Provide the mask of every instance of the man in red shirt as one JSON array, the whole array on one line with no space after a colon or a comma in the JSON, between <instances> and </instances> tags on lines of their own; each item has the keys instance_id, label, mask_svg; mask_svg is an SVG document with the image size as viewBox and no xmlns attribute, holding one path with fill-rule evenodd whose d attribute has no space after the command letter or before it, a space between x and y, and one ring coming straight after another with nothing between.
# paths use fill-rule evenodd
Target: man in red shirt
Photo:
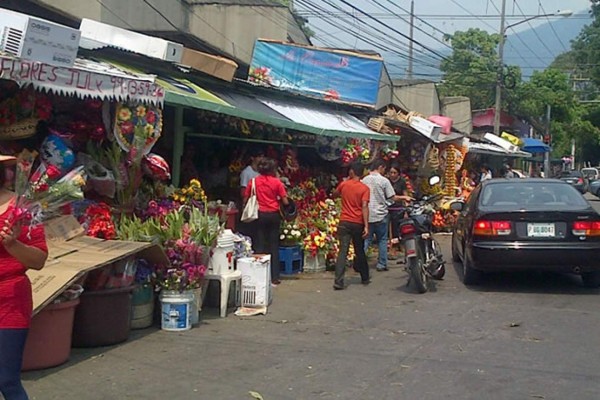
<instances>
[{"instance_id":1,"label":"man in red shirt","mask_svg":"<svg viewBox=\"0 0 600 400\"><path fill-rule=\"evenodd\" d=\"M336 263L334 287L335 290L341 290L345 288L344 283L344 278L348 252L351 240L355 249L354 269L360 273L362 282L365 285L370 283L369 273L369 269L364 249L364 239L369 235L369 223L368 225L369 211L368 206L370 195L370 191L368 187L360 181L364 167L359 163L354 163L349 168L348 179L340 183L334 192L334 196L341 196L342 204L342 209L338 231L338 236L340 243L340 249Z\"/></svg>"}]
</instances>

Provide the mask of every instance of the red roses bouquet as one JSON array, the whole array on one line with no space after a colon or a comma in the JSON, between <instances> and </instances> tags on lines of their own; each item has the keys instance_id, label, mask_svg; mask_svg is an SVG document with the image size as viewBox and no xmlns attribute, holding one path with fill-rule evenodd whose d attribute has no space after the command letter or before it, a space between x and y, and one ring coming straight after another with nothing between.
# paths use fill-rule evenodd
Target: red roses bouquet
<instances>
[{"instance_id":1,"label":"red roses bouquet","mask_svg":"<svg viewBox=\"0 0 600 400\"><path fill-rule=\"evenodd\" d=\"M62 208L73 201L83 199L83 188L86 176L82 167L78 167L61 177L61 170L54 166L41 163L32 175L31 171L38 153L25 150L17 158L15 182L15 191L17 195L15 210L15 222L32 225L38 224L59 213Z\"/></svg>"}]
</instances>

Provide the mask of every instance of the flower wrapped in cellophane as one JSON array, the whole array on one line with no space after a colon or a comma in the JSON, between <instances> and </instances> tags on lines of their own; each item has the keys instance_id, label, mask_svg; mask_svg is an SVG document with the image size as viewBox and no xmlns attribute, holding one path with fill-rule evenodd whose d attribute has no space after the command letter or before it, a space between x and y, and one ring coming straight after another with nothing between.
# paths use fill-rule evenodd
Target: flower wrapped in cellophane
<instances>
[{"instance_id":1,"label":"flower wrapped in cellophane","mask_svg":"<svg viewBox=\"0 0 600 400\"><path fill-rule=\"evenodd\" d=\"M18 156L15 179L15 190L17 197L15 207L15 221L24 226L30 226L42 223L51 217L62 214L61 210L72 202L84 198L83 189L86 182L86 175L82 166L73 169L61 177L62 173L56 166L40 163L35 172L31 173L37 153L25 151Z\"/></svg>"}]
</instances>

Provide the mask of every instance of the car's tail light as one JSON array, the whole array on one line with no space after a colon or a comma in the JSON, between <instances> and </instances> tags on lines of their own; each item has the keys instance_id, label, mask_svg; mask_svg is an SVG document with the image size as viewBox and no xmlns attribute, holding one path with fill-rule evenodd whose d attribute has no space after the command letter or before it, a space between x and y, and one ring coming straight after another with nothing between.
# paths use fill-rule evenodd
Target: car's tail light
<instances>
[{"instance_id":1,"label":"car's tail light","mask_svg":"<svg viewBox=\"0 0 600 400\"><path fill-rule=\"evenodd\" d=\"M582 178L579 178L578 180L578 184L583 184L584 182Z\"/></svg>"},{"instance_id":2,"label":"car's tail light","mask_svg":"<svg viewBox=\"0 0 600 400\"><path fill-rule=\"evenodd\" d=\"M573 227L572 231L573 235L578 236L600 236L600 221L577 221L573 223Z\"/></svg>"},{"instance_id":3,"label":"car's tail light","mask_svg":"<svg viewBox=\"0 0 600 400\"><path fill-rule=\"evenodd\" d=\"M413 234L416 232L416 228L415 225L411 224L405 224L400 227L400 231L401 235L406 235Z\"/></svg>"},{"instance_id":4,"label":"car's tail light","mask_svg":"<svg viewBox=\"0 0 600 400\"><path fill-rule=\"evenodd\" d=\"M505 236L511 234L511 221L499 221L479 220L475 222L473 233L474 235L487 236Z\"/></svg>"}]
</instances>

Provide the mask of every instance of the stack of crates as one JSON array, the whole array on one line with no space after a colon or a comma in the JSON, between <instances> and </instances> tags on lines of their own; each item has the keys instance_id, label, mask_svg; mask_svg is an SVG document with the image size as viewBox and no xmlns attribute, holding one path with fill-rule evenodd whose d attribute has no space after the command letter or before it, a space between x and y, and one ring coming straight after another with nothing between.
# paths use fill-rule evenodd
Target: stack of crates
<instances>
[{"instance_id":1,"label":"stack of crates","mask_svg":"<svg viewBox=\"0 0 600 400\"><path fill-rule=\"evenodd\" d=\"M298 273L303 270L303 252L298 244L297 246L283 247L279 247L279 252L280 268L281 274L286 275L290 275Z\"/></svg>"}]
</instances>

